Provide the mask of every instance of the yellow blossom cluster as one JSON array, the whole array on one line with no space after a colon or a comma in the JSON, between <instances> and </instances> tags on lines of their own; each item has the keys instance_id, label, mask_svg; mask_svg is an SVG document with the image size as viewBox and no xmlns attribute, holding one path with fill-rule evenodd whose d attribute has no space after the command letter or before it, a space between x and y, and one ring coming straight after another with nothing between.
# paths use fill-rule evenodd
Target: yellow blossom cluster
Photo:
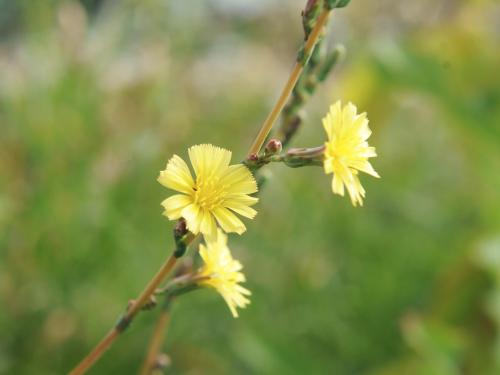
<instances>
[{"instance_id":1,"label":"yellow blossom cluster","mask_svg":"<svg viewBox=\"0 0 500 375\"><path fill-rule=\"evenodd\" d=\"M186 219L187 228L194 234L204 234L206 245L200 245L200 253L205 265L199 270L199 275L202 279L200 285L214 288L223 296L234 317L238 316L236 307L244 307L250 302L245 296L251 293L238 284L246 280L242 272L242 264L233 259L227 244L227 237L223 232L241 234L247 230L244 224L236 214L252 219L258 213L251 207L258 202L258 198L250 196L258 191L256 181L247 167L242 164L230 165L231 151L208 144L192 146L188 152L194 172L194 177L185 161L176 154L170 159L165 170L161 171L158 181L166 187L179 192L163 201L164 213L171 220L182 218Z\"/></svg>"},{"instance_id":2,"label":"yellow blossom cluster","mask_svg":"<svg viewBox=\"0 0 500 375\"><path fill-rule=\"evenodd\" d=\"M230 165L232 152L209 144L193 145L188 151L193 173L181 157L174 155L168 162L165 170L161 171L158 180L163 186L179 192L162 202L164 213L170 220L185 219L188 230L194 234L204 234L205 245L201 244L199 251L204 263L197 275L200 279L199 285L214 288L224 298L234 317L238 316L236 308L243 308L250 302L247 297L251 292L239 284L245 281L241 263L233 258L227 244L227 233L236 233L241 234L247 230L239 215L253 220L257 212L251 207L258 202L258 198L251 196L258 190L256 181L248 168L242 164ZM351 102L344 106L339 101L330 107L330 111L323 119L323 125L328 137L322 152L323 167L326 174L333 173L332 192L343 196L346 189L354 206L363 204L365 191L359 180L358 173L363 172L376 177L380 177L367 159L377 156L375 148L368 145L367 141L371 134L366 113L358 114L355 106Z\"/></svg>"}]
</instances>

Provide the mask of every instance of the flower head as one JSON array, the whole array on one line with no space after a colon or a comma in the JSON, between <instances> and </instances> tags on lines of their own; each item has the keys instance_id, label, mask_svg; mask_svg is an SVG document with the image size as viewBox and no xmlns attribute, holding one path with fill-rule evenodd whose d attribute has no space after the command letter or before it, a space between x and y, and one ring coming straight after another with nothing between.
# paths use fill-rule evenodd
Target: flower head
<instances>
[{"instance_id":1,"label":"flower head","mask_svg":"<svg viewBox=\"0 0 500 375\"><path fill-rule=\"evenodd\" d=\"M358 176L358 170L378 178L379 176L368 160L368 158L377 156L375 148L368 145L367 140L371 134L368 124L366 113L358 114L355 106L351 102L342 107L341 102L338 101L330 107L330 111L323 119L323 125L328 136L328 140L325 144L324 159L324 170L326 174L333 173L332 188L333 192L337 194L344 195L344 185L347 190L354 206L358 204L362 205L365 195L365 191L360 182Z\"/></svg>"},{"instance_id":2,"label":"flower head","mask_svg":"<svg viewBox=\"0 0 500 375\"><path fill-rule=\"evenodd\" d=\"M160 172L158 180L162 185L182 193L173 195L162 202L165 216L172 220L182 217L186 220L188 229L195 234L201 233L207 236L216 236L217 224L226 232L235 232L241 235L246 229L245 225L234 213L250 218L256 216L256 211L250 207L259 200L248 195L257 192L257 184L248 168L241 164L229 165L231 157L231 152L222 148L207 144L191 146L188 152L195 176L193 179L190 169L181 157L174 155L168 162L165 170Z\"/></svg>"},{"instance_id":3,"label":"flower head","mask_svg":"<svg viewBox=\"0 0 500 375\"><path fill-rule=\"evenodd\" d=\"M213 288L224 298L233 316L238 317L236 307L243 308L250 303L249 299L245 297L251 294L251 292L238 284L245 281L245 277L241 270L243 268L240 262L233 259L227 244L227 236L218 228L216 237L211 239L206 239L206 247L201 243L199 251L204 263L199 272L200 277L206 276L198 284Z\"/></svg>"}]
</instances>

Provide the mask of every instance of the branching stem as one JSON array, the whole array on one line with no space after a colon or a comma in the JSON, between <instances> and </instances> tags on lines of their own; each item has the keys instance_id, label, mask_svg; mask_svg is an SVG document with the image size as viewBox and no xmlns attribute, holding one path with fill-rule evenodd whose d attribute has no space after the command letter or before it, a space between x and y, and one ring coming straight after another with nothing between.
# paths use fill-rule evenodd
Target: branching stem
<instances>
[{"instance_id":1,"label":"branching stem","mask_svg":"<svg viewBox=\"0 0 500 375\"><path fill-rule=\"evenodd\" d=\"M140 375L147 375L151 373L154 367L160 353L162 343L166 334L170 320L170 310L169 306L171 301L170 300L165 302L166 306L161 309L160 315L154 328L153 335L150 341L146 357L140 372Z\"/></svg>"},{"instance_id":2,"label":"branching stem","mask_svg":"<svg viewBox=\"0 0 500 375\"><path fill-rule=\"evenodd\" d=\"M79 375L83 374L100 358L116 339L130 324L141 309L150 299L158 287L174 267L179 257L175 257L175 251L162 265L154 277L149 282L140 294L138 298L133 302L115 326L91 351L69 374L72 375ZM195 237L190 234L185 237L183 242L186 246L193 241Z\"/></svg>"},{"instance_id":3,"label":"branching stem","mask_svg":"<svg viewBox=\"0 0 500 375\"><path fill-rule=\"evenodd\" d=\"M260 150L271 130L274 124L284 107L300 76L315 46L321 35L323 28L327 23L330 12L330 10L324 8L318 17L317 21L306 42L301 55L295 65L276 103L260 129L248 153L248 156L258 153Z\"/></svg>"},{"instance_id":4,"label":"branching stem","mask_svg":"<svg viewBox=\"0 0 500 375\"><path fill-rule=\"evenodd\" d=\"M120 334L127 328L141 309L151 298L160 284L167 276L176 264L178 258L184 254L187 245L193 241L194 236L189 233L183 237L176 237L176 248L173 254L165 261L156 274L149 282L135 301L131 305L113 328L69 374L74 375L84 374L109 348ZM282 111L313 51L327 22L331 10L325 7L321 12L301 51L286 83L276 103L260 129L249 151L248 155L258 154L278 117ZM162 309L162 315L158 323L141 373L146 374L150 371L157 355L170 318L168 309Z\"/></svg>"},{"instance_id":5,"label":"branching stem","mask_svg":"<svg viewBox=\"0 0 500 375\"><path fill-rule=\"evenodd\" d=\"M156 324L149 344L147 353L141 370L140 375L147 375L151 373L158 364L159 355L160 355L161 344L165 338L166 333L170 319L170 311L174 298L182 294L188 293L199 288L198 283L209 278L209 276L194 274L186 274L176 278L171 281L163 288L156 291L156 295L164 295L165 300L159 317Z\"/></svg>"}]
</instances>

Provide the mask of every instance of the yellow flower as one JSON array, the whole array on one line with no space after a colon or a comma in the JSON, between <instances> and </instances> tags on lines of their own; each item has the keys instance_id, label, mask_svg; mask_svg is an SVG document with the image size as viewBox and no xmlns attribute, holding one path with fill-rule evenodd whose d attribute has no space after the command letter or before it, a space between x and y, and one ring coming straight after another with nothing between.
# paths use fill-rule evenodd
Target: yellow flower
<instances>
[{"instance_id":1,"label":"yellow flower","mask_svg":"<svg viewBox=\"0 0 500 375\"><path fill-rule=\"evenodd\" d=\"M165 170L160 172L158 180L164 186L182 193L171 196L161 203L165 209L164 215L173 220L183 217L186 221L188 229L195 234L201 233L207 236L215 236L218 223L225 232L234 232L241 234L247 229L235 213L253 219L257 212L249 206L256 204L258 199L248 195L257 192L257 184L248 168L241 164L229 165L231 157L231 152L227 150L207 144L193 146L187 151L196 176L194 180L187 165L181 157L174 155L169 161Z\"/></svg>"},{"instance_id":2,"label":"yellow flower","mask_svg":"<svg viewBox=\"0 0 500 375\"><path fill-rule=\"evenodd\" d=\"M350 102L342 108L340 100L330 107L330 111L323 119L323 124L328 136L328 140L325 144L324 159L324 170L326 174L333 173L332 188L333 192L337 194L344 195L344 185L350 196L353 205L362 204L365 196L365 191L360 182L358 176L358 171L362 171L375 177L380 177L369 162L368 158L377 156L375 148L368 145L367 140L371 134L368 124L366 113L358 114L355 106Z\"/></svg>"},{"instance_id":3,"label":"yellow flower","mask_svg":"<svg viewBox=\"0 0 500 375\"><path fill-rule=\"evenodd\" d=\"M251 302L245 296L251 295L251 292L238 284L245 281L245 277L241 270L243 268L240 262L233 259L227 244L227 236L218 228L216 238L209 239L205 238L206 246L200 244L199 251L204 263L199 272L199 276L207 278L199 282L200 285L207 286L215 289L223 297L232 313L233 317L238 317L236 307L243 308Z\"/></svg>"}]
</instances>

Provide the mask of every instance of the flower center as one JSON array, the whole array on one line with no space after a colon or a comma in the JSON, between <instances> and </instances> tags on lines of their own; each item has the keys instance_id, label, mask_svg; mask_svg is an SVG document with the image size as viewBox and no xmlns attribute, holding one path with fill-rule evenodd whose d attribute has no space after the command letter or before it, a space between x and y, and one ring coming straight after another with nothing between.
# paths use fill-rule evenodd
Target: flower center
<instances>
[{"instance_id":1,"label":"flower center","mask_svg":"<svg viewBox=\"0 0 500 375\"><path fill-rule=\"evenodd\" d=\"M219 179L211 177L213 178L206 178L208 179L197 178L196 184L194 188L194 193L193 195L194 203L199 205L202 209L212 210L216 207L222 205L225 195L226 197L226 192L223 186L219 183Z\"/></svg>"}]
</instances>

